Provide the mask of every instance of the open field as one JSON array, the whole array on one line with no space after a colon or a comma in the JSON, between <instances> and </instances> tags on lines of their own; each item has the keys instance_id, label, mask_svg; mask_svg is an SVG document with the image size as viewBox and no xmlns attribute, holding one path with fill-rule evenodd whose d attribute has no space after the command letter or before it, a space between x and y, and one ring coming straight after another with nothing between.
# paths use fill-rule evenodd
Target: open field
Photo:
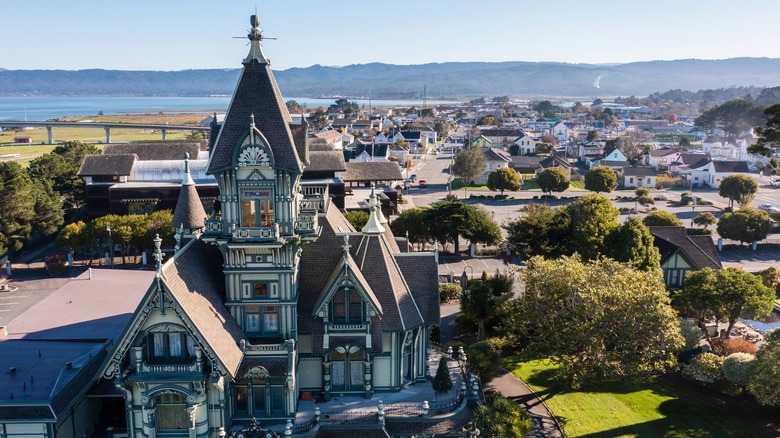
<instances>
[{"instance_id":1,"label":"open field","mask_svg":"<svg viewBox=\"0 0 780 438\"><path fill-rule=\"evenodd\" d=\"M605 383L586 390L576 391L569 390L553 380L554 366L544 361L521 362L515 358L504 359L503 365L530 386L542 398L562 424L568 437L610 438L623 437L759 437L767 435L751 418L746 418L743 412L736 412L727 404L718 398L706 396L702 393L674 386L666 381L657 379L645 384L631 386L614 383Z\"/></svg>"},{"instance_id":2,"label":"open field","mask_svg":"<svg viewBox=\"0 0 780 438\"><path fill-rule=\"evenodd\" d=\"M197 113L175 113L149 114L135 114L104 116L65 117L55 121L84 121L122 123L131 123L183 125L196 125L211 114ZM53 129L54 142L73 140L78 140L89 143L101 143L105 141L105 133L102 129L90 128L72 128L58 127ZM7 145L14 143L13 137L21 135L32 137L34 144L29 146L25 145L22 147L29 148L29 154L37 146L48 141L47 128L41 127L16 132L11 130L0 131L0 154L12 153ZM156 130L122 129L111 129L111 142L123 142L137 140L161 140L161 133ZM169 140L185 138L190 132L185 131L169 131L166 136ZM50 151L47 149L35 156Z\"/></svg>"}]
</instances>

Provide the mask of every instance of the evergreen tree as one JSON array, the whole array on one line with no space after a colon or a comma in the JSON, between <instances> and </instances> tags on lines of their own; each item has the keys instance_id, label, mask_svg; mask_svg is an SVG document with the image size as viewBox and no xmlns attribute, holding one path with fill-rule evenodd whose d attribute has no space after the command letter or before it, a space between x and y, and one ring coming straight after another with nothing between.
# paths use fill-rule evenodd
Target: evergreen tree
<instances>
[{"instance_id":1,"label":"evergreen tree","mask_svg":"<svg viewBox=\"0 0 780 438\"><path fill-rule=\"evenodd\" d=\"M439 363L436 374L433 380L432 385L435 392L440 393L445 393L451 390L453 386L447 363L447 356L442 356Z\"/></svg>"}]
</instances>

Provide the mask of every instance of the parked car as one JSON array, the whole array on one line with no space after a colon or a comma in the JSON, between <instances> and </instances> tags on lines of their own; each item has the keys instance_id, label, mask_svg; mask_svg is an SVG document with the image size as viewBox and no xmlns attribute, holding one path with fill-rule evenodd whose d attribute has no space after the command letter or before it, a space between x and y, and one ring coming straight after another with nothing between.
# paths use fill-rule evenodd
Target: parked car
<instances>
[{"instance_id":1,"label":"parked car","mask_svg":"<svg viewBox=\"0 0 780 438\"><path fill-rule=\"evenodd\" d=\"M416 174L412 174L409 179L413 182L416 180L417 176Z\"/></svg>"},{"instance_id":2,"label":"parked car","mask_svg":"<svg viewBox=\"0 0 780 438\"><path fill-rule=\"evenodd\" d=\"M772 177L770 180L770 184L775 187L778 188L780 188L780 177Z\"/></svg>"},{"instance_id":3,"label":"parked car","mask_svg":"<svg viewBox=\"0 0 780 438\"><path fill-rule=\"evenodd\" d=\"M766 203L758 205L758 208L765 211L773 213L776 212L780 212L780 211L777 207L772 204Z\"/></svg>"},{"instance_id":4,"label":"parked car","mask_svg":"<svg viewBox=\"0 0 780 438\"><path fill-rule=\"evenodd\" d=\"M418 186L421 188L426 188L427 186L427 181L423 179L419 180Z\"/></svg>"}]
</instances>

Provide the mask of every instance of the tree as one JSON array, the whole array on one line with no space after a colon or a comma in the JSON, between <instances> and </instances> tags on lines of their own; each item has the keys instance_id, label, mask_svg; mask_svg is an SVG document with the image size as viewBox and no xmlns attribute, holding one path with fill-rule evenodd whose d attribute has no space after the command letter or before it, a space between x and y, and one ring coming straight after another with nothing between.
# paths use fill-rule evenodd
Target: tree
<instances>
[{"instance_id":1,"label":"tree","mask_svg":"<svg viewBox=\"0 0 780 438\"><path fill-rule=\"evenodd\" d=\"M486 165L486 159L481 147L477 145L469 145L461 150L455 157L451 168L453 175L460 178L466 187L484 172Z\"/></svg>"},{"instance_id":2,"label":"tree","mask_svg":"<svg viewBox=\"0 0 780 438\"><path fill-rule=\"evenodd\" d=\"M94 145L73 141L59 145L50 152L31 161L27 171L32 180L47 180L52 182L52 189L62 197L62 202L65 208L77 208L85 203L84 183L84 179L77 175L85 156L89 154L101 154L100 150Z\"/></svg>"},{"instance_id":3,"label":"tree","mask_svg":"<svg viewBox=\"0 0 780 438\"><path fill-rule=\"evenodd\" d=\"M719 219L716 230L719 235L725 238L739 241L743 243L748 243L765 239L771 226L771 220L766 211L749 208L743 208L734 212L725 214Z\"/></svg>"},{"instance_id":4,"label":"tree","mask_svg":"<svg viewBox=\"0 0 780 438\"><path fill-rule=\"evenodd\" d=\"M551 167L539 173L536 178L537 182L544 193L549 193L551 196L553 191L560 192L567 190L569 186L569 175L562 167Z\"/></svg>"},{"instance_id":5,"label":"tree","mask_svg":"<svg viewBox=\"0 0 780 438\"><path fill-rule=\"evenodd\" d=\"M348 220L355 230L361 230L365 226L369 219L369 215L367 212L359 210L352 210L344 213L345 218Z\"/></svg>"},{"instance_id":6,"label":"tree","mask_svg":"<svg viewBox=\"0 0 780 438\"><path fill-rule=\"evenodd\" d=\"M440 243L444 246L448 243L454 243L454 253L459 253L459 244L460 236L464 236L470 234L473 228L483 224L483 216L479 213L477 209L458 200L442 201L433 203L426 211L425 220L428 224L436 224L430 227L430 235L432 239Z\"/></svg>"},{"instance_id":7,"label":"tree","mask_svg":"<svg viewBox=\"0 0 780 438\"><path fill-rule=\"evenodd\" d=\"M296 101L294 100L289 100L285 102L285 104L289 113L299 114L304 112L304 108Z\"/></svg>"},{"instance_id":8,"label":"tree","mask_svg":"<svg viewBox=\"0 0 780 438\"><path fill-rule=\"evenodd\" d=\"M535 146L535 153L538 155L543 155L552 154L554 150L553 144L549 142L538 142Z\"/></svg>"},{"instance_id":9,"label":"tree","mask_svg":"<svg viewBox=\"0 0 780 438\"><path fill-rule=\"evenodd\" d=\"M33 196L32 182L27 174L17 162L0 162L0 255L9 250L20 250L32 232L35 215L35 200Z\"/></svg>"},{"instance_id":10,"label":"tree","mask_svg":"<svg viewBox=\"0 0 780 438\"><path fill-rule=\"evenodd\" d=\"M434 129L436 132L439 139L444 140L448 135L453 126L449 122L445 121L437 121L434 125Z\"/></svg>"},{"instance_id":11,"label":"tree","mask_svg":"<svg viewBox=\"0 0 780 438\"><path fill-rule=\"evenodd\" d=\"M530 336L525 350L537 357L546 357L560 365L558 377L566 379L574 388L589 381L615 379L633 381L645 378L673 367L676 363L675 353L684 345L675 313L671 306L661 275L658 271L641 271L614 260L602 259L587 263L575 256L549 260L534 258L529 261L528 268L520 273L526 285L525 297Z\"/></svg>"},{"instance_id":12,"label":"tree","mask_svg":"<svg viewBox=\"0 0 780 438\"><path fill-rule=\"evenodd\" d=\"M496 125L498 122L497 118L492 114L487 114L479 119L477 122L478 125Z\"/></svg>"},{"instance_id":13,"label":"tree","mask_svg":"<svg viewBox=\"0 0 780 438\"><path fill-rule=\"evenodd\" d=\"M584 185L587 190L598 193L608 193L614 190L617 186L617 173L607 166L596 166L587 171L584 178Z\"/></svg>"},{"instance_id":14,"label":"tree","mask_svg":"<svg viewBox=\"0 0 780 438\"><path fill-rule=\"evenodd\" d=\"M353 114L358 113L360 109L359 105L355 102L351 102L344 98L341 98L336 100L334 104L330 105L328 109L328 113L334 113Z\"/></svg>"},{"instance_id":15,"label":"tree","mask_svg":"<svg viewBox=\"0 0 780 438\"><path fill-rule=\"evenodd\" d=\"M530 204L522 209L523 215L507 223L503 227L507 232L508 242L515 252L526 259L536 256L555 258L565 254L570 254L571 248L571 219L565 208L552 208L542 204Z\"/></svg>"},{"instance_id":16,"label":"tree","mask_svg":"<svg viewBox=\"0 0 780 438\"><path fill-rule=\"evenodd\" d=\"M477 339L481 340L486 338L486 328L490 320L495 317L498 311L512 296L512 290L504 291L494 290L489 281L475 281L464 294L461 299L461 315L462 319L477 326Z\"/></svg>"},{"instance_id":17,"label":"tree","mask_svg":"<svg viewBox=\"0 0 780 438\"><path fill-rule=\"evenodd\" d=\"M480 205L468 206L471 210L471 218L465 228L461 231L461 235L473 244L495 245L499 243L502 237L500 227L496 224L492 218L492 214L487 209Z\"/></svg>"},{"instance_id":18,"label":"tree","mask_svg":"<svg viewBox=\"0 0 780 438\"><path fill-rule=\"evenodd\" d=\"M667 211L663 210L659 210L651 213L646 216L643 220L644 225L648 227L655 226L681 226L683 225L682 221L673 214Z\"/></svg>"},{"instance_id":19,"label":"tree","mask_svg":"<svg viewBox=\"0 0 780 438\"><path fill-rule=\"evenodd\" d=\"M693 220L694 224L702 227L706 230L712 225L716 224L717 220L715 216L710 212L702 212L697 215Z\"/></svg>"},{"instance_id":20,"label":"tree","mask_svg":"<svg viewBox=\"0 0 780 438\"><path fill-rule=\"evenodd\" d=\"M494 170L489 174L487 185L489 189L494 191L499 190L503 196L504 190L515 191L519 189L521 184L519 173L513 169L506 167L502 167Z\"/></svg>"},{"instance_id":21,"label":"tree","mask_svg":"<svg viewBox=\"0 0 780 438\"><path fill-rule=\"evenodd\" d=\"M313 130L318 131L324 128L328 125L328 117L326 112L322 108L318 108L307 117L307 121Z\"/></svg>"},{"instance_id":22,"label":"tree","mask_svg":"<svg viewBox=\"0 0 780 438\"><path fill-rule=\"evenodd\" d=\"M777 383L780 379L780 330L774 330L765 335L765 343L756 355L756 361L753 371L753 375L748 384L748 389L760 404L768 406L780 407L780 387Z\"/></svg>"},{"instance_id":23,"label":"tree","mask_svg":"<svg viewBox=\"0 0 780 438\"><path fill-rule=\"evenodd\" d=\"M706 129L712 129L720 125L726 133L731 136L736 136L756 126L761 122L762 114L762 108L755 106L752 102L742 99L735 99L705 110L700 116L695 119L694 124L698 127Z\"/></svg>"},{"instance_id":24,"label":"tree","mask_svg":"<svg viewBox=\"0 0 780 438\"><path fill-rule=\"evenodd\" d=\"M645 271L660 270L660 254L658 249L654 244L654 239L649 230L636 216L630 216L624 223L609 234L606 240L606 255L614 260L627 263L640 270Z\"/></svg>"},{"instance_id":25,"label":"tree","mask_svg":"<svg viewBox=\"0 0 780 438\"><path fill-rule=\"evenodd\" d=\"M394 221L390 223L390 227L394 235L399 236L407 236L411 244L423 245L433 240L429 226L427 209L419 208L412 208L403 211Z\"/></svg>"},{"instance_id":26,"label":"tree","mask_svg":"<svg viewBox=\"0 0 780 438\"><path fill-rule=\"evenodd\" d=\"M54 191L50 182L45 180L41 180L32 182L31 192L34 199L34 209L35 215L32 222L33 228L33 232L38 232L45 236L53 235L64 222L64 215L62 203L60 196Z\"/></svg>"},{"instance_id":27,"label":"tree","mask_svg":"<svg viewBox=\"0 0 780 438\"><path fill-rule=\"evenodd\" d=\"M607 197L599 194L592 194L581 197L566 207L568 215L571 219L571 247L573 251L579 253L583 260L593 260L605 252L605 241L608 235L619 226L618 220L619 212L611 203Z\"/></svg>"},{"instance_id":28,"label":"tree","mask_svg":"<svg viewBox=\"0 0 780 438\"><path fill-rule=\"evenodd\" d=\"M586 141L595 141L599 139L599 132L596 130L589 130L587 134Z\"/></svg>"},{"instance_id":29,"label":"tree","mask_svg":"<svg viewBox=\"0 0 780 438\"><path fill-rule=\"evenodd\" d=\"M743 174L736 174L725 177L721 182L719 189L719 194L721 197L728 198L730 207L732 207L735 201L742 207L748 206L752 201L758 189L758 183L748 176Z\"/></svg>"},{"instance_id":30,"label":"tree","mask_svg":"<svg viewBox=\"0 0 780 438\"><path fill-rule=\"evenodd\" d=\"M478 407L473 413L473 417L480 431L480 436L486 438L522 438L532 429L532 422L527 412L520 408L518 404L496 393L490 393L486 395L486 403Z\"/></svg>"},{"instance_id":31,"label":"tree","mask_svg":"<svg viewBox=\"0 0 780 438\"><path fill-rule=\"evenodd\" d=\"M758 127L754 130L758 136L757 142L748 148L751 153L764 155L770 157L775 153L780 151L780 104L774 104L767 107L763 110L763 116L766 120L765 127Z\"/></svg>"},{"instance_id":32,"label":"tree","mask_svg":"<svg viewBox=\"0 0 780 438\"><path fill-rule=\"evenodd\" d=\"M778 292L778 296L780 296L780 270L777 266L773 266L757 272L756 274L762 278L762 283L766 286L771 288Z\"/></svg>"},{"instance_id":33,"label":"tree","mask_svg":"<svg viewBox=\"0 0 780 438\"><path fill-rule=\"evenodd\" d=\"M673 304L682 314L696 318L703 330L706 320L728 320L727 338L737 318L743 315L754 318L771 313L774 301L775 293L770 287L764 286L759 276L746 272L738 268L729 267L719 270L713 270L709 268L691 272L686 279L682 288L673 296Z\"/></svg>"},{"instance_id":34,"label":"tree","mask_svg":"<svg viewBox=\"0 0 780 438\"><path fill-rule=\"evenodd\" d=\"M451 390L453 386L447 363L447 356L442 355L434 378L432 382L432 387L436 393L445 393Z\"/></svg>"}]
</instances>

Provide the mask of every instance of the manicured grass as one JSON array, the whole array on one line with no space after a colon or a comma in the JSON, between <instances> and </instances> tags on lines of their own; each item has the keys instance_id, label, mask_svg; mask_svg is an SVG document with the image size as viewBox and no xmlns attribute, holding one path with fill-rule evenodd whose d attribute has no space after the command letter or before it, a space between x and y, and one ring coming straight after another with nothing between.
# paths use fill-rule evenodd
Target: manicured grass
<instances>
[{"instance_id":1,"label":"manicured grass","mask_svg":"<svg viewBox=\"0 0 780 438\"><path fill-rule=\"evenodd\" d=\"M554 367L546 361L535 361L521 362L516 359L509 358L504 360L503 365L530 386L545 402L564 426L564 430L569 437L609 438L622 437L756 437L765 436L764 432L748 419L732 411L723 401L681 388L677 388L662 380L655 380L645 384L634 386L612 383L606 383L579 391L568 390L553 380Z\"/></svg>"}]
</instances>

